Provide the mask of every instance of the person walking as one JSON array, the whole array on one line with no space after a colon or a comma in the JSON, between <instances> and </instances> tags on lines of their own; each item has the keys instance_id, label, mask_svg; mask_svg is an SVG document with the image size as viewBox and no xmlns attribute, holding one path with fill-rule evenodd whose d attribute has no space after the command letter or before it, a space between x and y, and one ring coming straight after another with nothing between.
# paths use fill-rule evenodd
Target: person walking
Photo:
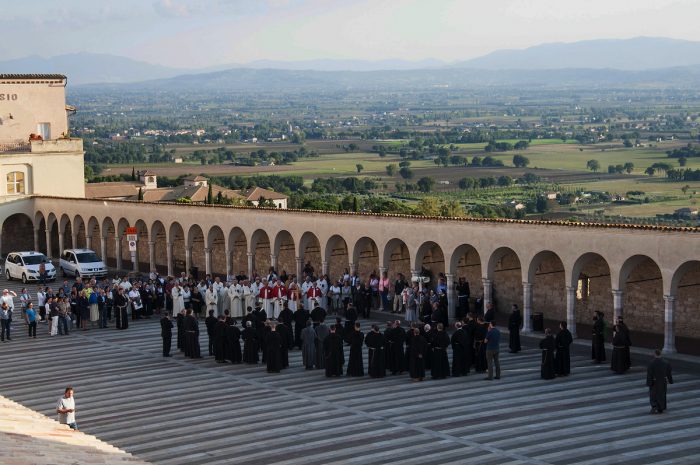
<instances>
[{"instance_id":1,"label":"person walking","mask_svg":"<svg viewBox=\"0 0 700 465\"><path fill-rule=\"evenodd\" d=\"M69 386L65 389L64 394L58 401L56 409L58 416L58 420L60 424L64 424L73 430L78 431L78 427L75 416L75 400L73 396L74 392L73 388Z\"/></svg>"},{"instance_id":2,"label":"person walking","mask_svg":"<svg viewBox=\"0 0 700 465\"><path fill-rule=\"evenodd\" d=\"M666 395L667 397L667 384L673 384L673 380L672 376L671 367L669 363L661 357L661 351L656 349L654 358L648 366L647 371L647 379L646 383L649 390L649 395L651 407L650 414L661 414L667 407Z\"/></svg>"},{"instance_id":3,"label":"person walking","mask_svg":"<svg viewBox=\"0 0 700 465\"><path fill-rule=\"evenodd\" d=\"M488 332L484 341L486 348L486 357L488 368L488 375L484 380L490 380L494 379L493 372L495 366L495 379L500 379L501 373L499 357L500 339L500 331L495 326L494 322L490 321L488 328Z\"/></svg>"}]
</instances>

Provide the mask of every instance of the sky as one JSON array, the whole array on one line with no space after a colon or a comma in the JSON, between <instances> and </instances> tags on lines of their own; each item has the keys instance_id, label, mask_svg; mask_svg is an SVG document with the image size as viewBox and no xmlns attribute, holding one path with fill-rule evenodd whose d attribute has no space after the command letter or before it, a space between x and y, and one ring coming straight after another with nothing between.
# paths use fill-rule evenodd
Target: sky
<instances>
[{"instance_id":1,"label":"sky","mask_svg":"<svg viewBox=\"0 0 700 465\"><path fill-rule=\"evenodd\" d=\"M174 67L191 69L259 60L359 59L366 60L399 59L411 60L436 59L451 62L473 58L502 48L524 48L542 43L644 36L699 40L700 0L319 0L0 0L0 33L6 37L0 41L0 61L32 55L50 56L80 52L107 53Z\"/></svg>"}]
</instances>

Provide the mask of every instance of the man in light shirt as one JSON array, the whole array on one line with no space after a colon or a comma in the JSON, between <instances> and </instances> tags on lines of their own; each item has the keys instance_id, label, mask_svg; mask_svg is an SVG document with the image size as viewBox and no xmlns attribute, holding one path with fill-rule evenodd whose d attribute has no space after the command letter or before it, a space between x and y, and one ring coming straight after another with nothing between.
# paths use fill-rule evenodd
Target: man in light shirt
<instances>
[{"instance_id":1,"label":"man in light shirt","mask_svg":"<svg viewBox=\"0 0 700 465\"><path fill-rule=\"evenodd\" d=\"M72 430L78 431L78 428L75 417L75 400L73 396L73 388L69 386L65 390L63 397L59 398L56 409L59 423L68 425Z\"/></svg>"}]
</instances>

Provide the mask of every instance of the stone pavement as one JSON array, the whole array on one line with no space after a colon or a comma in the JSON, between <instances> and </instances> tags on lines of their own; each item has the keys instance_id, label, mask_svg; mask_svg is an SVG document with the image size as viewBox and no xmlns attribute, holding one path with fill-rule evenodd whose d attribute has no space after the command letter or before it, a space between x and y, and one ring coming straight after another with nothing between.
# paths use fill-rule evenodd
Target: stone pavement
<instances>
[{"instance_id":1,"label":"stone pavement","mask_svg":"<svg viewBox=\"0 0 700 465\"><path fill-rule=\"evenodd\" d=\"M585 356L574 356L571 377L547 381L539 379L540 352L530 348L517 355L502 352L503 380L487 382L479 375L413 384L407 376L389 376L383 379L326 379L321 371L304 371L299 350L290 352L291 367L280 374L267 374L263 366L217 365L211 357L198 360L185 360L180 353L169 359L161 358L158 320L136 321L127 331L93 330L48 338L43 327L37 340L28 340L22 330L15 332L14 341L0 345L0 393L36 411L52 416L56 401L66 385L74 385L80 429L155 464L322 464L336 463L389 464L585 464L700 463L700 378L695 374L677 372L669 394L669 409L664 415L649 415L644 367L636 366L626 375L613 375L606 365L592 365ZM206 352L206 335L200 338Z\"/></svg>"}]
</instances>

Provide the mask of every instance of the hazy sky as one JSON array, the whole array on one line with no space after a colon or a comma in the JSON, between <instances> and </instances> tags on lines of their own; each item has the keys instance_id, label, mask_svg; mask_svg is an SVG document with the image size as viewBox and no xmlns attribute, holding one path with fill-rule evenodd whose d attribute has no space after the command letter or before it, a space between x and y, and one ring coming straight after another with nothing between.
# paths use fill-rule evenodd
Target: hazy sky
<instances>
[{"instance_id":1,"label":"hazy sky","mask_svg":"<svg viewBox=\"0 0 700 465\"><path fill-rule=\"evenodd\" d=\"M430 58L452 61L472 58L501 48L521 48L545 42L564 42L601 38L626 38L644 35L700 40L700 0L327 0L0 0L0 60L35 54L46 56L84 51L122 55L155 63L188 68L230 63L242 63L258 59L299 60L322 58L379 60L389 58L415 60Z\"/></svg>"}]
</instances>

